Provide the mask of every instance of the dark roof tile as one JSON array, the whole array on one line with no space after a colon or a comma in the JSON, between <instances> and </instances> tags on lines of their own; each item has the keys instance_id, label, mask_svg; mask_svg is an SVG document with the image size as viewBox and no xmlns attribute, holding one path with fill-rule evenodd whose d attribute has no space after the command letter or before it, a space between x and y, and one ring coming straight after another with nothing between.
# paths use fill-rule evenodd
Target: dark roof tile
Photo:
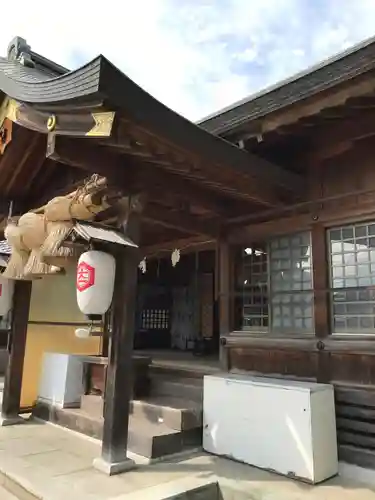
<instances>
[{"instance_id":1,"label":"dark roof tile","mask_svg":"<svg viewBox=\"0 0 375 500\"><path fill-rule=\"evenodd\" d=\"M227 133L247 122L266 116L270 113L293 104L365 73L375 69L375 36L310 68L276 84L258 93L252 95L199 121L198 125L208 131L219 135Z\"/></svg>"}]
</instances>

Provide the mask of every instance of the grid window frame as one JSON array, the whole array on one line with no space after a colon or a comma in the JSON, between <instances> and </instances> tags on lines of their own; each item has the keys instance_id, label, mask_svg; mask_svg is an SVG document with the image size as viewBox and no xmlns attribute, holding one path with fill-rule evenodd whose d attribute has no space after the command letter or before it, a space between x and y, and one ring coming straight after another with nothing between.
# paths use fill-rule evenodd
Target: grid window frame
<instances>
[{"instance_id":1,"label":"grid window frame","mask_svg":"<svg viewBox=\"0 0 375 500\"><path fill-rule=\"evenodd\" d=\"M327 247L329 259L329 272L331 331L333 335L343 334L350 335L367 334L371 335L375 334L375 221L365 221L328 228L327 233Z\"/></svg>"},{"instance_id":2,"label":"grid window frame","mask_svg":"<svg viewBox=\"0 0 375 500\"><path fill-rule=\"evenodd\" d=\"M246 249L241 249L241 283L242 303L241 309L242 315L241 332L265 333L271 335L293 335L297 334L314 335L314 299L311 231L301 231L276 237L268 240L262 245L257 244ZM255 304L264 312L259 316L251 314L251 308L256 301L256 281L257 276L246 272L246 267L251 267L252 255L243 255L248 251L255 251L261 249L264 255L265 275L261 277L262 287L259 291L260 303ZM246 304L246 284L249 278L248 292L251 299ZM250 264L246 265L246 259ZM281 289L284 283L285 289ZM278 280L281 275L282 279Z\"/></svg>"},{"instance_id":3,"label":"grid window frame","mask_svg":"<svg viewBox=\"0 0 375 500\"><path fill-rule=\"evenodd\" d=\"M258 332L267 333L269 330L269 302L268 298L269 276L268 278L269 267L267 245L254 245L242 250L245 255L242 254L242 298L243 302L242 307L242 320L241 331L246 332ZM246 296L251 300L249 302L245 301ZM255 283L254 277L259 280ZM255 292L258 288L259 292Z\"/></svg>"},{"instance_id":4,"label":"grid window frame","mask_svg":"<svg viewBox=\"0 0 375 500\"><path fill-rule=\"evenodd\" d=\"M270 282L269 289L270 313L270 332L277 334L301 334L305 335L314 334L314 297L312 251L311 231L303 231L277 237L269 241L270 250L269 255L270 265L269 278Z\"/></svg>"}]
</instances>

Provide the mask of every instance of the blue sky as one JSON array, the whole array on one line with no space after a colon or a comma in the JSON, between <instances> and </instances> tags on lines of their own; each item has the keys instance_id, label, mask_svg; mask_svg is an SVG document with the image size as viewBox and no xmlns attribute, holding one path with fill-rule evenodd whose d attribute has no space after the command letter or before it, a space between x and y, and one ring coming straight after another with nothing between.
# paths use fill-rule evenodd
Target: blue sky
<instances>
[{"instance_id":1,"label":"blue sky","mask_svg":"<svg viewBox=\"0 0 375 500\"><path fill-rule=\"evenodd\" d=\"M0 31L0 45L5 53L8 42L16 35L26 38L32 49L72 69L102 53L123 70L127 75L168 106L192 120L196 120L307 67L366 38L375 35L375 0L100 0L64 0L63 5L44 0L33 0L32 5L24 0L18 0L17 11L26 13L8 17Z\"/></svg>"}]
</instances>

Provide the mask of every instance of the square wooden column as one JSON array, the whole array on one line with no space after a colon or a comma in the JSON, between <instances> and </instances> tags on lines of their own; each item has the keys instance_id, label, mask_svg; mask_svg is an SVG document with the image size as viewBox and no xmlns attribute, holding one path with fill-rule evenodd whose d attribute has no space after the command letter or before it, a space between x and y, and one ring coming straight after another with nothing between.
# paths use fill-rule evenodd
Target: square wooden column
<instances>
[{"instance_id":1,"label":"square wooden column","mask_svg":"<svg viewBox=\"0 0 375 500\"><path fill-rule=\"evenodd\" d=\"M133 247L121 247L116 254L116 272L113 302L112 329L108 350L108 361L105 396L104 422L101 457L94 460L94 467L110 476L132 469L135 465L133 461L127 458L128 432L130 405L132 394L132 359L134 339L137 284L138 266L140 261L139 250ZM130 208L124 228L124 233L135 243L139 243L141 208L135 199Z\"/></svg>"},{"instance_id":2,"label":"square wooden column","mask_svg":"<svg viewBox=\"0 0 375 500\"><path fill-rule=\"evenodd\" d=\"M8 351L9 356L6 371L0 422L2 426L7 425L13 425L19 423L23 423L24 419L19 416L21 395L23 370L28 322L32 283L31 281L16 281L15 286L13 304L11 334Z\"/></svg>"},{"instance_id":3,"label":"square wooden column","mask_svg":"<svg viewBox=\"0 0 375 500\"><path fill-rule=\"evenodd\" d=\"M217 268L219 291L219 322L220 344L220 364L222 369L226 371L229 370L229 359L228 352L224 344L225 338L232 330L232 289L233 277L231 276L232 268L232 254L230 246L224 239L218 242L217 251Z\"/></svg>"},{"instance_id":4,"label":"square wooden column","mask_svg":"<svg viewBox=\"0 0 375 500\"><path fill-rule=\"evenodd\" d=\"M314 295L314 319L315 335L317 339L316 345L318 350L317 367L317 382L326 383L330 381L330 353L325 350L325 340L330 333L330 318L329 295L329 278L328 251L326 239L326 229L320 223L313 226L311 234L312 252L313 279Z\"/></svg>"}]
</instances>

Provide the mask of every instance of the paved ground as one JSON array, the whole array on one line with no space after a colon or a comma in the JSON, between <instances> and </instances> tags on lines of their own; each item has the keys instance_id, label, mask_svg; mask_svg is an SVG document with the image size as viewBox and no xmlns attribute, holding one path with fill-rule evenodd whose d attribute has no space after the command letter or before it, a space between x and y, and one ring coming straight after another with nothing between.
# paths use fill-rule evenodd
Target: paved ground
<instances>
[{"instance_id":1,"label":"paved ground","mask_svg":"<svg viewBox=\"0 0 375 500\"><path fill-rule=\"evenodd\" d=\"M3 500L19 500L19 499L9 492L2 487L0 485L0 499Z\"/></svg>"},{"instance_id":2,"label":"paved ground","mask_svg":"<svg viewBox=\"0 0 375 500\"><path fill-rule=\"evenodd\" d=\"M367 477L363 471L347 468L345 472L352 475L355 480L344 477L337 477L320 486L312 487L272 474L227 460L199 453L192 456L148 465L140 463L137 469L119 476L109 478L92 468L92 460L99 455L100 446L98 442L48 424L30 422L23 425L0 428L0 485L4 485L20 499L67 500L116 500L147 499L158 500L157 492L176 490L183 484L189 483L193 486L199 482L216 479L224 487L233 488L247 495L238 498L252 500L375 500L375 473L370 473ZM20 494L19 484L34 495ZM362 484L357 480L360 476L371 484ZM0 500L9 499L0 491ZM237 500L236 495L230 499Z\"/></svg>"}]
</instances>

